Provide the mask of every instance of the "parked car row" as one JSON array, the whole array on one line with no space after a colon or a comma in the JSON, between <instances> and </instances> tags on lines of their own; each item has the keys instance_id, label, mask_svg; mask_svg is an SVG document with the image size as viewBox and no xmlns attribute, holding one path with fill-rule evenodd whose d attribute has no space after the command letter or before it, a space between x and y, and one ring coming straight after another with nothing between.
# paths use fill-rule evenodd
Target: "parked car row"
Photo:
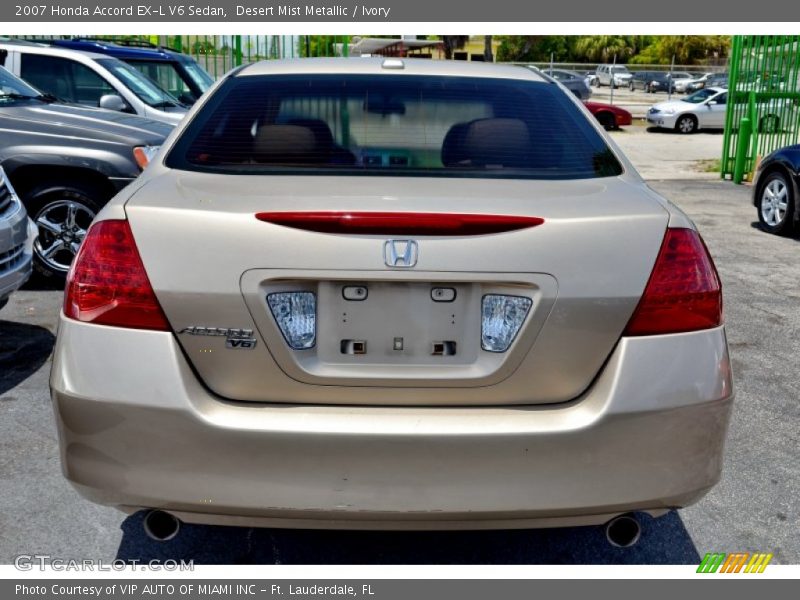
<instances>
[{"instance_id":1,"label":"parked car row","mask_svg":"<svg viewBox=\"0 0 800 600\"><path fill-rule=\"evenodd\" d=\"M690 93L706 87L727 87L727 73L706 73L698 77L683 71L646 70L640 71L630 71L626 65L616 65L606 64L597 66L596 71L590 71L582 76L587 86L609 86L614 88L625 87L632 91L639 89L649 93L653 93L661 91L673 93Z\"/></svg>"},{"instance_id":2,"label":"parked car row","mask_svg":"<svg viewBox=\"0 0 800 600\"><path fill-rule=\"evenodd\" d=\"M64 277L90 222L106 202L139 174L172 129L168 124L128 114L59 101L27 84L0 67L0 125L2 144L0 148L0 165L38 227L38 234L34 247L35 258L34 267L46 276Z\"/></svg>"},{"instance_id":3,"label":"parked car row","mask_svg":"<svg viewBox=\"0 0 800 600\"><path fill-rule=\"evenodd\" d=\"M677 89L676 84L678 80L689 79L692 77L687 73L678 72L671 73L660 71L636 71L633 75L629 83L630 92L639 88L648 93L654 93L662 91L670 93L674 93Z\"/></svg>"},{"instance_id":4,"label":"parked car row","mask_svg":"<svg viewBox=\"0 0 800 600\"><path fill-rule=\"evenodd\" d=\"M64 279L94 217L111 197L135 179L157 152L169 133L214 80L190 57L157 46L135 47L89 39L33 41L0 41L0 306L6 303L9 293L24 283L32 268L44 276Z\"/></svg>"},{"instance_id":5,"label":"parked car row","mask_svg":"<svg viewBox=\"0 0 800 600\"><path fill-rule=\"evenodd\" d=\"M173 50L138 41L122 40L111 42L104 40L80 38L52 40L52 46L109 55L123 61L137 69L183 104L192 105L213 83L214 79L190 56Z\"/></svg>"},{"instance_id":6,"label":"parked car row","mask_svg":"<svg viewBox=\"0 0 800 600\"><path fill-rule=\"evenodd\" d=\"M583 102L587 109L606 130L613 130L632 124L632 116L630 112L619 107L610 104L588 101L592 91L586 78L577 72L560 69L545 69L540 71L537 67L529 66L533 71L544 74L561 84Z\"/></svg>"}]
</instances>

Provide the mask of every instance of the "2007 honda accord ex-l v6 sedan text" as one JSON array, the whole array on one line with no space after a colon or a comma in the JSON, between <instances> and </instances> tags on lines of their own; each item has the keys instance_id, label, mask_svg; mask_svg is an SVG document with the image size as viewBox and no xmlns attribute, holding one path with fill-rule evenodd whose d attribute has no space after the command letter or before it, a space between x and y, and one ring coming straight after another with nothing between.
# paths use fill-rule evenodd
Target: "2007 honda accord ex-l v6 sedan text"
<instances>
[{"instance_id":1,"label":"2007 honda accord ex-l v6 sedan text","mask_svg":"<svg viewBox=\"0 0 800 600\"><path fill-rule=\"evenodd\" d=\"M228 74L195 106L142 175L98 214L69 273L51 380L65 475L86 498L126 510L155 509L144 522L155 538L173 535L179 521L271 526L396 529L533 527L605 523L635 510L656 515L697 501L718 481L733 393L718 274L690 218L650 190L582 105L548 77L526 68L452 62L367 58L272 61L250 65ZM618 529L636 532L629 520Z\"/></svg>"}]
</instances>

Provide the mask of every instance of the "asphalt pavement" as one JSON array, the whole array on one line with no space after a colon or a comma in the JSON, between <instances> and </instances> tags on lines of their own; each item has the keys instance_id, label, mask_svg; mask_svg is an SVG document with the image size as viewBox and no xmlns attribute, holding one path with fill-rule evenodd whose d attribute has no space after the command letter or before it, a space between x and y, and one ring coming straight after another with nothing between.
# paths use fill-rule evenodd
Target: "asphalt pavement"
<instances>
[{"instance_id":1,"label":"asphalt pavement","mask_svg":"<svg viewBox=\"0 0 800 600\"><path fill-rule=\"evenodd\" d=\"M726 449L723 480L699 503L656 520L644 516L642 541L630 550L610 547L600 528L475 532L346 532L185 526L176 540L157 544L143 534L140 514L131 516L83 501L61 476L56 430L46 384L62 293L47 281L35 280L14 296L0 314L0 563L10 563L15 555L39 553L61 558L127 559L192 558L198 563L405 563L619 563L696 564L706 552L762 551L774 553L776 563L800 563L800 418L798 357L800 353L800 241L766 234L758 229L748 187L727 183L688 164L717 156L721 135L683 136L647 133L641 127L613 134L648 178L652 187L684 209L695 220L716 262L724 286L725 316L735 374L737 397ZM653 158L660 154L665 163L659 170ZM681 168L668 166L672 156Z\"/></svg>"}]
</instances>

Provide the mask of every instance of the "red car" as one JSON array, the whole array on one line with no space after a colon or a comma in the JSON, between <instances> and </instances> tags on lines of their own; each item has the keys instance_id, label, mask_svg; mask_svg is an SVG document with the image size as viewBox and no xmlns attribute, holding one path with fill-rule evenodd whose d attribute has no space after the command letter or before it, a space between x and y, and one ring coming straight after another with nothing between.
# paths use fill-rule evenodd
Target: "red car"
<instances>
[{"instance_id":1,"label":"red car","mask_svg":"<svg viewBox=\"0 0 800 600\"><path fill-rule=\"evenodd\" d=\"M589 101L584 102L584 104L606 130L618 129L620 126L632 125L632 115L628 111L613 105Z\"/></svg>"}]
</instances>

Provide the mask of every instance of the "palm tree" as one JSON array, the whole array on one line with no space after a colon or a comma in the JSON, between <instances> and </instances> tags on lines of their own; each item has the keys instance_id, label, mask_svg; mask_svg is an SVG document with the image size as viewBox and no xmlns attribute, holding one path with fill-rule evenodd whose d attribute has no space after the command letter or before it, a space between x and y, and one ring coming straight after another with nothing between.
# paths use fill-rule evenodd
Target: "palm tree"
<instances>
[{"instance_id":1,"label":"palm tree","mask_svg":"<svg viewBox=\"0 0 800 600\"><path fill-rule=\"evenodd\" d=\"M487 34L484 38L484 62L493 62L494 60L493 54L492 39L493 36Z\"/></svg>"},{"instance_id":2,"label":"palm tree","mask_svg":"<svg viewBox=\"0 0 800 600\"><path fill-rule=\"evenodd\" d=\"M576 52L588 60L596 62L609 62L616 55L618 60L624 61L629 57L635 54L639 49L640 41L637 36L596 35L583 37L579 39L576 45Z\"/></svg>"}]
</instances>

